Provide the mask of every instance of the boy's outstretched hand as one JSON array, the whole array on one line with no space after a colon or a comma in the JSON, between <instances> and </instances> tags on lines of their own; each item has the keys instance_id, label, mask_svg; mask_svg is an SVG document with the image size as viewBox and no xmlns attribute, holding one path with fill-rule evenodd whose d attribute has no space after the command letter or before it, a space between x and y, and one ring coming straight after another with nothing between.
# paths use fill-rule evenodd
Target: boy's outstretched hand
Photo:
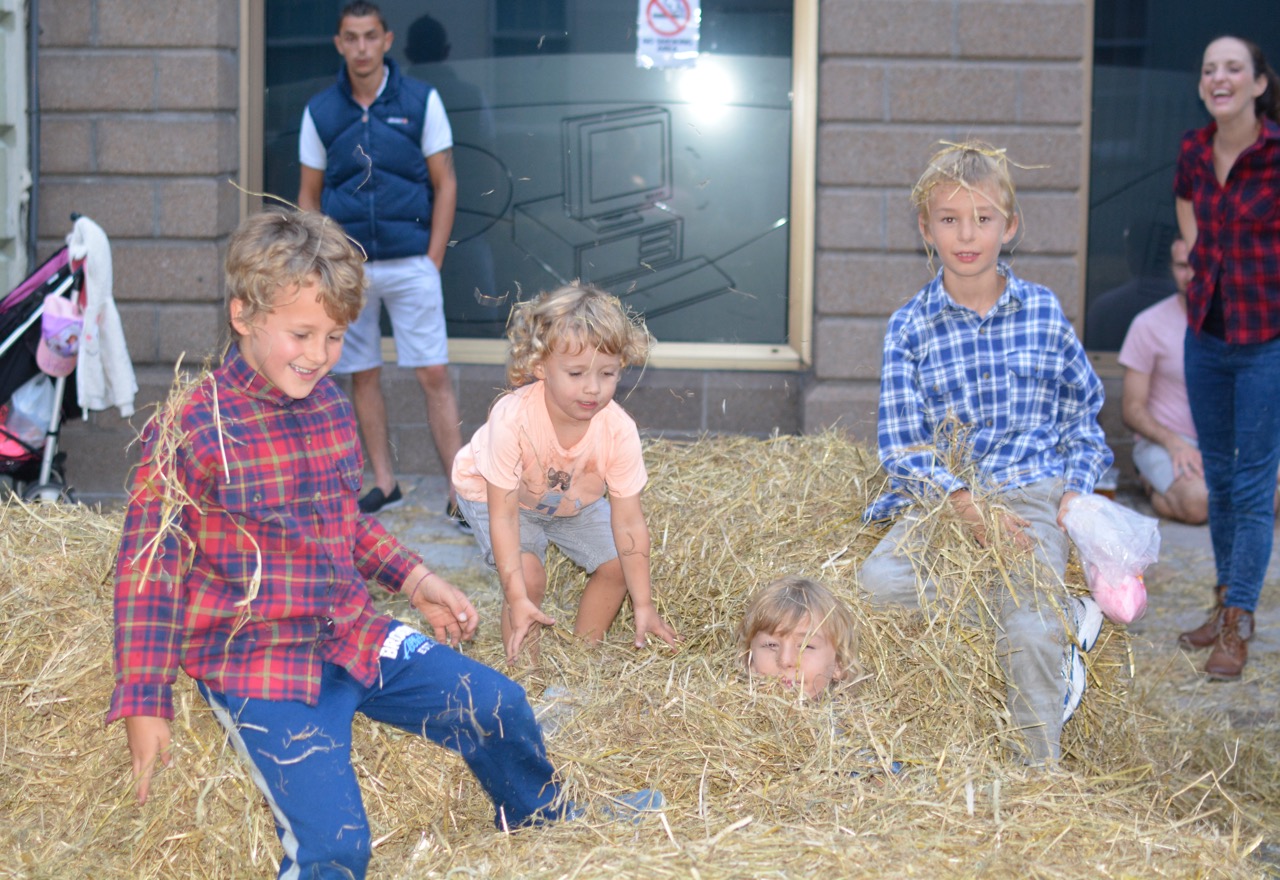
<instances>
[{"instance_id":1,"label":"boy's outstretched hand","mask_svg":"<svg viewBox=\"0 0 1280 880\"><path fill-rule=\"evenodd\" d=\"M137 793L137 804L142 805L148 799L150 783L157 760L167 767L172 764L171 731L169 720L151 716L129 716L124 719L128 746L132 756L132 771Z\"/></svg>"},{"instance_id":2,"label":"boy's outstretched hand","mask_svg":"<svg viewBox=\"0 0 1280 880\"><path fill-rule=\"evenodd\" d=\"M467 596L450 583L437 575L426 570L424 566L417 566L410 575L405 586L411 603L431 627L435 639L455 648L461 641L469 640L474 636L478 623L478 614Z\"/></svg>"},{"instance_id":3,"label":"boy's outstretched hand","mask_svg":"<svg viewBox=\"0 0 1280 880\"><path fill-rule=\"evenodd\" d=\"M651 633L659 637L670 647L678 649L681 638L676 631L663 620L652 604L644 607L632 608L636 625L635 645L638 649L646 646L646 636Z\"/></svg>"}]
</instances>

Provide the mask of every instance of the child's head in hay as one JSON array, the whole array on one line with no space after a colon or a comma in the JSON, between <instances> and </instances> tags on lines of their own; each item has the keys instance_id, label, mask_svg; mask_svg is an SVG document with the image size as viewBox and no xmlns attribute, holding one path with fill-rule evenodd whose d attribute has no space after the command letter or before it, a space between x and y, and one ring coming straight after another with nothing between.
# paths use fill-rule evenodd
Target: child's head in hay
<instances>
[{"instance_id":1,"label":"child's head in hay","mask_svg":"<svg viewBox=\"0 0 1280 880\"><path fill-rule=\"evenodd\" d=\"M317 212L267 212L248 217L231 237L225 266L229 325L247 363L285 393L300 400L337 364L346 328L359 314L364 304L365 281L361 255L336 222Z\"/></svg>"},{"instance_id":2,"label":"child's head in hay","mask_svg":"<svg viewBox=\"0 0 1280 880\"><path fill-rule=\"evenodd\" d=\"M786 576L773 581L754 595L737 630L740 655L749 674L779 679L787 687L800 686L806 698L814 699L831 685L846 680L858 672L857 656L858 636L857 624L849 608L828 589L814 580L797 576Z\"/></svg>"},{"instance_id":3,"label":"child's head in hay","mask_svg":"<svg viewBox=\"0 0 1280 880\"><path fill-rule=\"evenodd\" d=\"M511 343L507 371L508 381L513 388L529 384L538 379L539 368L551 353L575 355L590 350L619 358L622 368L646 362L653 340L640 317L630 314L618 298L589 285L569 284L516 305L512 312L507 335Z\"/></svg>"}]
</instances>

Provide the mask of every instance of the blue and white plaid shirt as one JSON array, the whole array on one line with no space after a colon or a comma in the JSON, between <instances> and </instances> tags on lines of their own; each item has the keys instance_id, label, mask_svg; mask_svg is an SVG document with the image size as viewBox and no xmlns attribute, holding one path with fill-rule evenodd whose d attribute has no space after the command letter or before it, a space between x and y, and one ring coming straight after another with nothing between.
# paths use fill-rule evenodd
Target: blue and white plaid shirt
<instances>
[{"instance_id":1,"label":"blue and white plaid shirt","mask_svg":"<svg viewBox=\"0 0 1280 880\"><path fill-rule=\"evenodd\" d=\"M1008 282L994 309L985 316L957 304L944 289L941 273L892 316L885 338L879 408L879 456L893 487L867 508L865 521L888 518L918 498L936 498L970 486L947 466L973 464L984 489L996 491L1025 486L1043 479L1063 477L1066 490L1087 493L1113 460L1097 418L1104 399L1103 387L1051 290L1016 278L1003 262L998 269Z\"/></svg>"}]
</instances>

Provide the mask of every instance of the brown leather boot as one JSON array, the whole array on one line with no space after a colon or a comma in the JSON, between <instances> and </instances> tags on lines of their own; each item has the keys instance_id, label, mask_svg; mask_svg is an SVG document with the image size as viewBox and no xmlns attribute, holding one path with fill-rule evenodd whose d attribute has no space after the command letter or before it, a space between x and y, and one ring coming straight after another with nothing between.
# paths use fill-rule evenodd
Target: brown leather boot
<instances>
[{"instance_id":1,"label":"brown leather boot","mask_svg":"<svg viewBox=\"0 0 1280 880\"><path fill-rule=\"evenodd\" d=\"M1198 628L1179 634L1178 643L1184 648L1195 649L1207 648L1215 644L1222 626L1224 603L1227 588L1224 584L1214 588L1215 604L1211 610L1209 618Z\"/></svg>"},{"instance_id":2,"label":"brown leather boot","mask_svg":"<svg viewBox=\"0 0 1280 880\"><path fill-rule=\"evenodd\" d=\"M1235 680L1239 678L1247 661L1247 642L1253 633L1253 617L1252 613L1236 607L1226 607L1223 614L1221 630L1206 664L1205 671L1209 679L1223 681Z\"/></svg>"}]
</instances>

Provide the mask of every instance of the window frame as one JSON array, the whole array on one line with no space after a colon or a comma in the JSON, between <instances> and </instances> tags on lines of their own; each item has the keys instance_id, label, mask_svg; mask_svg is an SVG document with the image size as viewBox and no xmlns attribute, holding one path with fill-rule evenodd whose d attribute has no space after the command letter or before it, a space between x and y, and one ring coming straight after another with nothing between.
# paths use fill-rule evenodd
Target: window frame
<instances>
[{"instance_id":1,"label":"window frame","mask_svg":"<svg viewBox=\"0 0 1280 880\"><path fill-rule=\"evenodd\" d=\"M787 296L788 337L785 343L761 344L658 342L651 355L649 365L662 368L737 370L803 370L812 364L814 269L816 245L816 177L818 98L818 24L819 0L794 0L793 23L790 148L789 250ZM264 155L265 0L240 0L240 169L239 176L241 218L262 208ZM500 364L506 361L507 343L500 339L450 338L449 361L462 364ZM384 360L395 361L394 341L387 337L383 341Z\"/></svg>"}]
</instances>

